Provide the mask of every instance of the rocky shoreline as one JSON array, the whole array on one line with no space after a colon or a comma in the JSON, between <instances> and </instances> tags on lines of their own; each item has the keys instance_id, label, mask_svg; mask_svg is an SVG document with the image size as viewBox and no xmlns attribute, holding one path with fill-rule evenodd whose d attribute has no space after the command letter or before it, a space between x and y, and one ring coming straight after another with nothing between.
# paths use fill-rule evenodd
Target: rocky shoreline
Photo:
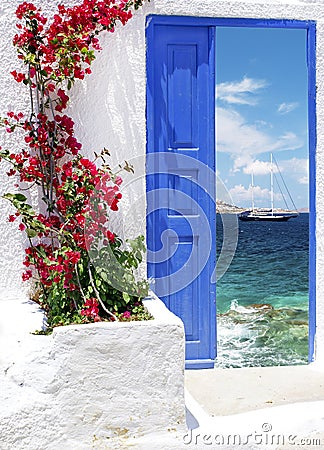
<instances>
[{"instance_id":1,"label":"rocky shoreline","mask_svg":"<svg viewBox=\"0 0 324 450\"><path fill-rule=\"evenodd\" d=\"M246 208L241 208L237 206L226 203L220 200L217 200L216 203L216 213L223 214L238 214L246 210Z\"/></svg>"}]
</instances>

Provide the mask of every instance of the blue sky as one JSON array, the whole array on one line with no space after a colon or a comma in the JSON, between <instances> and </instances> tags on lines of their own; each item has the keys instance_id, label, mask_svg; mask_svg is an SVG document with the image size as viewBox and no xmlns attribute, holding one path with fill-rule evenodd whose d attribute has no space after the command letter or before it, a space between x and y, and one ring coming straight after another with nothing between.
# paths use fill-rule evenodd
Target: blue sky
<instances>
[{"instance_id":1,"label":"blue sky","mask_svg":"<svg viewBox=\"0 0 324 450\"><path fill-rule=\"evenodd\" d=\"M216 125L217 173L225 184L236 205L246 207L251 206L251 173L254 173L254 197L256 206L270 207L270 153L273 152L297 208L308 208L308 142L307 119L307 96L306 29L291 29L232 27L218 27L216 37ZM284 207L280 191L275 181L275 207Z\"/></svg>"}]
</instances>

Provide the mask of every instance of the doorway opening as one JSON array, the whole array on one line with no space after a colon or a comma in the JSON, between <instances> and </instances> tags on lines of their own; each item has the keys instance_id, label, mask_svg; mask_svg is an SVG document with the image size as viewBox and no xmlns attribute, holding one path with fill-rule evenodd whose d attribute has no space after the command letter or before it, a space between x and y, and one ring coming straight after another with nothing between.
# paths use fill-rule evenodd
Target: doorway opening
<instances>
[{"instance_id":1,"label":"doorway opening","mask_svg":"<svg viewBox=\"0 0 324 450\"><path fill-rule=\"evenodd\" d=\"M309 342L312 338L309 323L313 318L310 304L311 274L309 239L311 222L310 195L315 187L309 184L309 165L313 155L310 151L309 123L315 120L309 116L309 50L308 46L309 32L307 28L289 26L278 27L268 24L255 26L216 27L216 155L218 175L223 181L232 199L231 205L224 204L217 196L219 213L238 213L238 243L233 261L217 284L218 340L218 357L216 365L220 367L234 367L306 364L308 360ZM219 251L222 241L222 220L218 213L216 241Z\"/></svg>"},{"instance_id":2,"label":"doorway opening","mask_svg":"<svg viewBox=\"0 0 324 450\"><path fill-rule=\"evenodd\" d=\"M231 367L306 363L313 360L315 327L315 28L314 22L292 21L150 16L147 28L147 218L148 274L155 282L152 287L170 309L184 320L186 332L186 362L188 368L213 367L216 355L216 302L217 306L218 346L216 365ZM261 221L239 221L237 251L231 263L224 272L218 263L220 257L233 252L233 241L227 249L223 238L242 211L252 209L273 211L298 210L298 216L280 223ZM289 188L295 206L280 203L284 186Z\"/></svg>"}]
</instances>

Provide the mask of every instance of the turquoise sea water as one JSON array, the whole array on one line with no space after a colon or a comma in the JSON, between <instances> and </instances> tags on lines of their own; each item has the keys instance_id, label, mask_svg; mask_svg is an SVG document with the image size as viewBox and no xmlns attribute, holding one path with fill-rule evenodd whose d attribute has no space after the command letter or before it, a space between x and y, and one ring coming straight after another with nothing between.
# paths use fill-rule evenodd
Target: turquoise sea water
<instances>
[{"instance_id":1,"label":"turquoise sea water","mask_svg":"<svg viewBox=\"0 0 324 450\"><path fill-rule=\"evenodd\" d=\"M308 356L308 273L309 235L308 214L302 214L297 218L281 223L253 222L239 222L238 244L234 258L226 273L217 283L217 321L218 349L217 366L222 367L237 367L306 364ZM217 214L217 250L219 255L222 243L222 217Z\"/></svg>"}]
</instances>

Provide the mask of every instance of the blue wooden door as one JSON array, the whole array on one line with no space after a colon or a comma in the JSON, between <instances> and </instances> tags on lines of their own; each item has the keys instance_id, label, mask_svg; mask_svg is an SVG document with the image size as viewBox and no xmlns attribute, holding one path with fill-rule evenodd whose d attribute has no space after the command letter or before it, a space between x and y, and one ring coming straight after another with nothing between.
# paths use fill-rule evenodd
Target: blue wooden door
<instances>
[{"instance_id":1,"label":"blue wooden door","mask_svg":"<svg viewBox=\"0 0 324 450\"><path fill-rule=\"evenodd\" d=\"M157 17L151 17L148 24L147 41L148 46L147 61L147 137L147 220L148 274L154 281L152 288L171 310L183 320L186 334L186 368L202 368L213 367L216 354L216 323L215 286L212 280L215 264L215 180L214 97L214 28L206 26L171 25L163 22Z\"/></svg>"}]
</instances>

